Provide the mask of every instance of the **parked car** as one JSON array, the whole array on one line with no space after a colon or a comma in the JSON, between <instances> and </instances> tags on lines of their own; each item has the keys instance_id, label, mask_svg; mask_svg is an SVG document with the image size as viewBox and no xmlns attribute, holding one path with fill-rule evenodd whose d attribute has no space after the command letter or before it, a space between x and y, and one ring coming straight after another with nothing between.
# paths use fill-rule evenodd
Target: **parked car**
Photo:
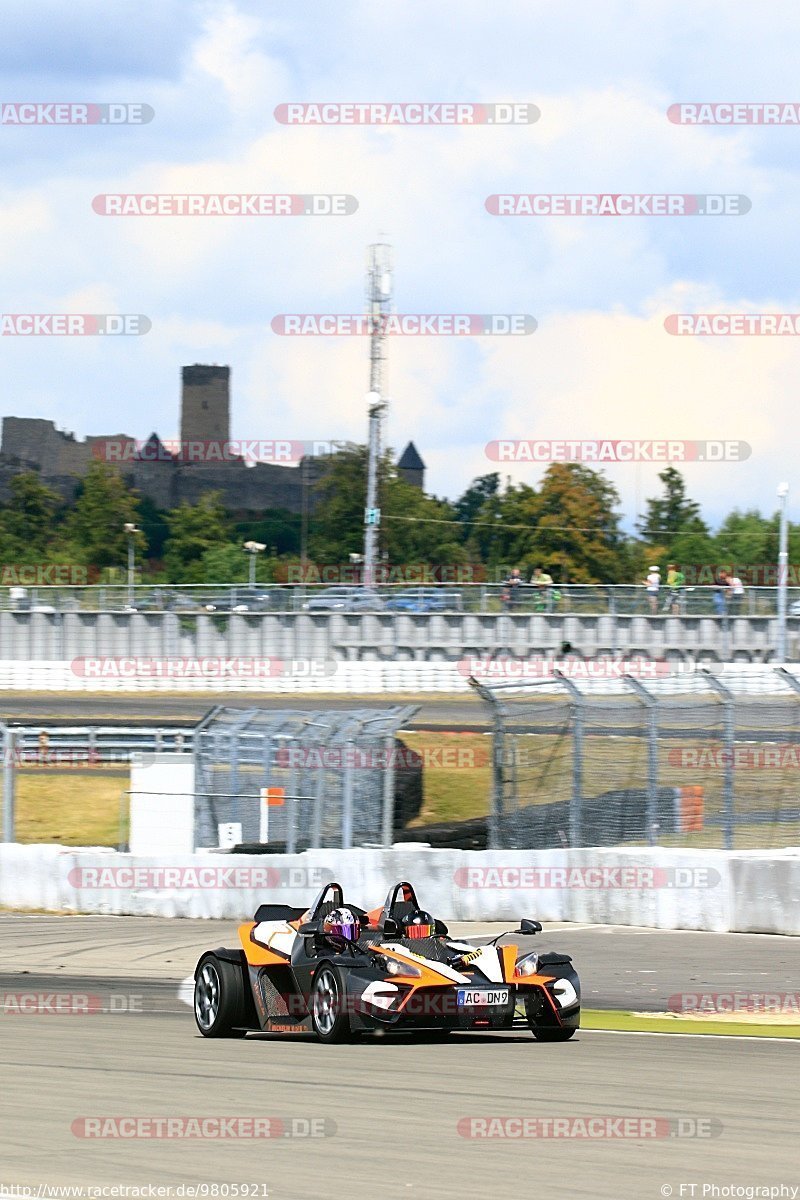
<instances>
[{"instance_id":1,"label":"parked car","mask_svg":"<svg viewBox=\"0 0 800 1200\"><path fill-rule=\"evenodd\" d=\"M230 607L230 611L238 613L254 613L270 611L277 611L281 606L282 595L280 590L270 591L256 591L250 592L245 589L239 589L235 597L236 602ZM218 609L222 607L218 602Z\"/></svg>"},{"instance_id":2,"label":"parked car","mask_svg":"<svg viewBox=\"0 0 800 1200\"><path fill-rule=\"evenodd\" d=\"M351 612L383 610L385 606L384 601L375 590L361 586L343 586L328 588L312 597L304 603L303 608L310 612L347 611Z\"/></svg>"},{"instance_id":3,"label":"parked car","mask_svg":"<svg viewBox=\"0 0 800 1200\"><path fill-rule=\"evenodd\" d=\"M433 588L420 588L404 591L394 595L386 603L386 608L392 611L425 613L451 611L460 611L462 607L461 593Z\"/></svg>"},{"instance_id":4,"label":"parked car","mask_svg":"<svg viewBox=\"0 0 800 1200\"><path fill-rule=\"evenodd\" d=\"M9 608L18 611L45 613L56 613L56 608L52 605L48 604L34 603L32 598L26 587L11 586L8 594Z\"/></svg>"}]
</instances>

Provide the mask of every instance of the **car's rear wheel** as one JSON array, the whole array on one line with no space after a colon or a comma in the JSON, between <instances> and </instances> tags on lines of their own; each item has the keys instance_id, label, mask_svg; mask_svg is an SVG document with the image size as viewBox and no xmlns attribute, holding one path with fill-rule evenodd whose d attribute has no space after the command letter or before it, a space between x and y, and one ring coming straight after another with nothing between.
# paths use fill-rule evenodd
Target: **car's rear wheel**
<instances>
[{"instance_id":1,"label":"car's rear wheel","mask_svg":"<svg viewBox=\"0 0 800 1200\"><path fill-rule=\"evenodd\" d=\"M199 964L195 979L194 1002L195 1021L201 1034L205 1037L244 1037L247 1030L241 1027L245 1020L244 985L241 969L213 954L209 954Z\"/></svg>"},{"instance_id":2,"label":"car's rear wheel","mask_svg":"<svg viewBox=\"0 0 800 1200\"><path fill-rule=\"evenodd\" d=\"M563 1027L561 1028L533 1028L532 1032L535 1038L545 1042L562 1042L570 1039L577 1031L576 1027Z\"/></svg>"},{"instance_id":3,"label":"car's rear wheel","mask_svg":"<svg viewBox=\"0 0 800 1200\"><path fill-rule=\"evenodd\" d=\"M346 1004L346 988L343 975L340 969L329 963L324 963L318 969L315 975L311 996L311 1012L313 1029L320 1041L326 1043L332 1043L343 1040L349 1033L349 1017Z\"/></svg>"}]
</instances>

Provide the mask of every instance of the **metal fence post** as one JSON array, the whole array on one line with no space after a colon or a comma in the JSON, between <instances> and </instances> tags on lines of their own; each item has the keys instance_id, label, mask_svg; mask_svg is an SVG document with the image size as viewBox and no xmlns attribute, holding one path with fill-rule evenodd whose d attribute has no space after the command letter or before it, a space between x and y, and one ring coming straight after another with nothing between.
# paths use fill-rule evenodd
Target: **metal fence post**
<instances>
[{"instance_id":1,"label":"metal fence post","mask_svg":"<svg viewBox=\"0 0 800 1200\"><path fill-rule=\"evenodd\" d=\"M467 682L483 700L491 706L493 721L492 756L492 788L487 826L487 847L494 850L500 846L500 834L502 826L502 818L505 814L504 774L505 746L506 734L502 712L497 699L489 688L483 685L471 675Z\"/></svg>"},{"instance_id":2,"label":"metal fence post","mask_svg":"<svg viewBox=\"0 0 800 1200\"><path fill-rule=\"evenodd\" d=\"M7 726L3 726L3 835L2 840L6 843L15 842L15 731Z\"/></svg>"},{"instance_id":3,"label":"metal fence post","mask_svg":"<svg viewBox=\"0 0 800 1200\"><path fill-rule=\"evenodd\" d=\"M351 740L345 743L346 749L345 767L343 783L342 806L342 816L341 849L352 849L353 835L353 813L352 809L353 799L353 744Z\"/></svg>"},{"instance_id":4,"label":"metal fence post","mask_svg":"<svg viewBox=\"0 0 800 1200\"><path fill-rule=\"evenodd\" d=\"M387 737L384 742L386 757L386 763L383 784L382 833L382 845L388 849L392 846L394 838L394 805L395 783L395 738Z\"/></svg>"},{"instance_id":5,"label":"metal fence post","mask_svg":"<svg viewBox=\"0 0 800 1200\"><path fill-rule=\"evenodd\" d=\"M318 850L323 844L323 792L325 785L325 771L320 765L317 769L317 779L315 779L314 796L314 812L311 824L311 843L313 850Z\"/></svg>"},{"instance_id":6,"label":"metal fence post","mask_svg":"<svg viewBox=\"0 0 800 1200\"><path fill-rule=\"evenodd\" d=\"M610 586L607 590L609 605L609 613L611 620L612 638L612 654L616 656L619 653L618 644L619 637L618 632L618 616L616 592L614 587Z\"/></svg>"},{"instance_id":7,"label":"metal fence post","mask_svg":"<svg viewBox=\"0 0 800 1200\"><path fill-rule=\"evenodd\" d=\"M658 842L657 832L658 794L658 700L636 679L627 675L622 675L623 681L633 689L647 710L648 744L648 782L646 812L648 843L655 846Z\"/></svg>"},{"instance_id":8,"label":"metal fence post","mask_svg":"<svg viewBox=\"0 0 800 1200\"><path fill-rule=\"evenodd\" d=\"M297 755L291 755L292 764L289 775L287 823L286 848L286 853L291 854L296 853L297 845L297 826L298 806L301 802L299 798L298 771L296 764ZM295 740L294 744L299 747L299 743Z\"/></svg>"},{"instance_id":9,"label":"metal fence post","mask_svg":"<svg viewBox=\"0 0 800 1200\"><path fill-rule=\"evenodd\" d=\"M557 677L568 692L573 704L573 768L572 791L569 806L569 834L570 846L574 848L582 845L582 801L584 714L584 698L579 688L558 669L554 669L553 674Z\"/></svg>"},{"instance_id":10,"label":"metal fence post","mask_svg":"<svg viewBox=\"0 0 800 1200\"><path fill-rule=\"evenodd\" d=\"M733 757L735 738L735 696L707 669L703 667L702 672L708 684L722 698L723 708L723 734L724 756L723 793L723 808L725 839L725 849L733 849L735 812L734 773Z\"/></svg>"}]
</instances>

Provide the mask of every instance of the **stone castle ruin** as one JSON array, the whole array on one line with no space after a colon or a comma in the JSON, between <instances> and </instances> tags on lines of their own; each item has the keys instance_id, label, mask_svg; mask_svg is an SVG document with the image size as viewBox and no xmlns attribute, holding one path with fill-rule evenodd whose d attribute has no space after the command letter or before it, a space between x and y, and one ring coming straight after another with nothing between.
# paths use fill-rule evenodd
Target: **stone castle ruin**
<instances>
[{"instance_id":1,"label":"stone castle ruin","mask_svg":"<svg viewBox=\"0 0 800 1200\"><path fill-rule=\"evenodd\" d=\"M40 418L3 417L0 453L0 499L8 499L10 478L24 471L37 471L44 482L70 500L92 461L97 459L116 465L129 483L161 509L175 508L181 501L196 503L205 492L220 491L224 505L235 512L282 508L298 514L304 507L313 508L313 485L324 472L324 459L335 450L335 444L261 441L232 442L230 438L230 367L197 364L183 367L179 443L169 443L153 432L144 443L125 433L99 435L77 440L74 434L58 430L53 421ZM424 464L411 442L398 462L398 472L408 483L424 488Z\"/></svg>"}]
</instances>

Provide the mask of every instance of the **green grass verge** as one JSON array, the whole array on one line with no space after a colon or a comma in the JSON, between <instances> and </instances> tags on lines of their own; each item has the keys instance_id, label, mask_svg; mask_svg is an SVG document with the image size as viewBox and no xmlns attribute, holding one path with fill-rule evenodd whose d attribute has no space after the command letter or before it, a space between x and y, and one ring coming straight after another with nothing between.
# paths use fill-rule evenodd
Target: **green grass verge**
<instances>
[{"instance_id":1,"label":"green grass verge","mask_svg":"<svg viewBox=\"0 0 800 1200\"><path fill-rule=\"evenodd\" d=\"M127 773L112 775L101 767L82 774L74 770L42 773L22 771L18 778L17 831L20 842L59 842L69 845L117 845L127 839ZM424 758L424 799L422 811L411 827L485 816L489 813L492 782L492 736L439 730L403 733L404 741ZM520 756L519 804L569 801L572 785L571 742L553 735L520 735L514 748ZM584 785L588 794L620 788L642 788L647 777L646 742L634 738L587 738L585 744ZM784 770L738 772L736 807L740 819L753 810L775 810L798 803L795 783ZM719 773L677 767L671 762L669 745L661 749L660 782L663 787L701 782L704 786L706 816L721 811L722 787ZM744 821L736 827L736 848L767 848L800 843L800 823L749 823ZM723 828L708 824L705 829L682 834L661 834L660 843L664 847L720 848L723 844Z\"/></svg>"},{"instance_id":2,"label":"green grass verge","mask_svg":"<svg viewBox=\"0 0 800 1200\"><path fill-rule=\"evenodd\" d=\"M614 1010L603 1010L583 1009L581 1013L581 1027L587 1029L629 1032L674 1033L686 1033L710 1035L749 1036L780 1038L800 1038L800 1023L792 1025L783 1025L754 1022L717 1021L704 1018L698 1019L681 1015L671 1016Z\"/></svg>"}]
</instances>

